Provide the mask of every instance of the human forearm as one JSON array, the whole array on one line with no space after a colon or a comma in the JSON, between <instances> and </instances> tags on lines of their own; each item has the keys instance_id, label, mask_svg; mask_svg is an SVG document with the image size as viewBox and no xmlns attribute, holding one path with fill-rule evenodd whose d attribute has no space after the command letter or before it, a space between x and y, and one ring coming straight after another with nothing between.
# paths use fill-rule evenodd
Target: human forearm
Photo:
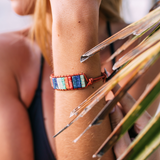
<instances>
[{"instance_id":1,"label":"human forearm","mask_svg":"<svg viewBox=\"0 0 160 160\"><path fill-rule=\"evenodd\" d=\"M91 59L84 63L80 63L80 56L88 50L97 44L98 38L98 23L99 1L93 0L85 0L79 1L59 1L58 2L52 1L53 27L53 34L52 41L53 53L54 75L69 75L84 72L89 78L96 77L101 75L99 55L98 54L92 57ZM97 127L90 130L75 144L72 141L84 130L86 126L93 118L98 110L103 107L104 100L97 105L94 110L89 113L77 122L63 133L56 138L56 143L58 159L75 159L80 159L87 160L92 159L92 156L96 150L107 136L111 130L110 129L109 120L107 119L107 124L103 123L102 125ZM70 121L69 117L69 113L99 87L102 85L102 80L87 88L88 89L73 91L55 91L55 132L57 132L61 129ZM113 159L112 158L112 154L110 150L107 154L109 160Z\"/></svg>"},{"instance_id":2,"label":"human forearm","mask_svg":"<svg viewBox=\"0 0 160 160\"><path fill-rule=\"evenodd\" d=\"M93 62L93 59L85 64L83 64L79 63L80 59L80 56L89 49L93 47L93 46L97 44L98 28L98 5L94 4L91 4L96 1L92 1L92 3L87 0L88 4L84 3L85 1L83 0L84 2L78 3L75 1L73 5L72 3L74 2L68 1L66 2L71 2L71 4L64 4L59 7L60 4L57 5L57 2L56 3L53 8L53 36L52 43L53 41L54 71L55 75L58 74L73 74L74 72L78 73L83 71L88 70L87 76L90 73L92 77L91 71L92 73L93 71L95 76L95 70L97 70L97 77L100 73L100 67L99 63L98 56L94 57L96 65L92 65L93 69L87 67ZM63 59L66 62L62 63ZM59 62L61 62L61 65L59 65ZM56 5L58 6L57 8Z\"/></svg>"}]
</instances>

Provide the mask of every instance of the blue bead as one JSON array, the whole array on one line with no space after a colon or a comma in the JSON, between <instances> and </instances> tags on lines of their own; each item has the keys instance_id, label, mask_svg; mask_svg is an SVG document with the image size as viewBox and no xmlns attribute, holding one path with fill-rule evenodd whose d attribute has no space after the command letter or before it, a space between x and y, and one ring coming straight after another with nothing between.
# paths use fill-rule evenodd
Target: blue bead
<instances>
[{"instance_id":1,"label":"blue bead","mask_svg":"<svg viewBox=\"0 0 160 160\"><path fill-rule=\"evenodd\" d=\"M78 76L72 76L73 88L83 88L81 86L81 82L80 75L76 75Z\"/></svg>"},{"instance_id":2,"label":"blue bead","mask_svg":"<svg viewBox=\"0 0 160 160\"><path fill-rule=\"evenodd\" d=\"M53 84L54 89L59 89L58 86L57 79L56 78L52 78Z\"/></svg>"}]
</instances>

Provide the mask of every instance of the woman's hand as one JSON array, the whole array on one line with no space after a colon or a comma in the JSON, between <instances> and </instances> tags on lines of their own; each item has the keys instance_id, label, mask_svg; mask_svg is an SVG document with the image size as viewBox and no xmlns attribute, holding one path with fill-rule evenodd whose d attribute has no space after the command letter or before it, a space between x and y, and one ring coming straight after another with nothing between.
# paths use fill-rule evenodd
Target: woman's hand
<instances>
[{"instance_id":1,"label":"woman's hand","mask_svg":"<svg viewBox=\"0 0 160 160\"><path fill-rule=\"evenodd\" d=\"M128 112L134 104L135 102L135 101L130 94L127 93L122 99L120 102L121 106L121 107L117 105L117 106L113 107L115 108L110 112L110 117L112 128L114 129L117 125L123 118ZM117 158L124 152L134 139L136 137L132 137L127 131L122 138L115 144L114 148L114 152ZM147 111L145 111L142 115L135 123L133 127L134 131L134 134L139 134L144 128L148 123L150 121L151 117ZM148 160L152 159L156 160L160 159L158 151L155 152L151 155ZM113 93L115 93L120 87L118 84L113 90Z\"/></svg>"}]
</instances>

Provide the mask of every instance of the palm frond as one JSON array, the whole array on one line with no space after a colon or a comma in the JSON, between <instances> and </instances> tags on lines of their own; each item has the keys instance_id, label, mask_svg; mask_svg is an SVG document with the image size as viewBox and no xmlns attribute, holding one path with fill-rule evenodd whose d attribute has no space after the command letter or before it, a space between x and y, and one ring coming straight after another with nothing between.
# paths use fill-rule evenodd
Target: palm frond
<instances>
[{"instance_id":1,"label":"palm frond","mask_svg":"<svg viewBox=\"0 0 160 160\"><path fill-rule=\"evenodd\" d=\"M71 115L78 115L81 113L80 117L87 113L90 109L102 99L109 91L115 87L115 85L137 67L143 68L147 62L148 62L153 58L151 57L157 56L159 57L160 46L160 42L158 42L158 43L151 47L136 58L127 65L122 68L113 78L103 85L96 91L83 102L71 112ZM139 52L139 50L136 51Z\"/></svg>"},{"instance_id":2,"label":"palm frond","mask_svg":"<svg viewBox=\"0 0 160 160\"><path fill-rule=\"evenodd\" d=\"M154 26L152 26L140 34L141 35L130 36L128 40L120 47L114 52L116 53L114 53L110 56L108 60L106 60L106 64L109 60L110 61L120 54L121 52L125 50L131 45L139 38L143 36L143 35L157 24L156 22L155 24L152 25ZM156 31L154 30L152 34ZM157 28L159 29L159 25Z\"/></svg>"},{"instance_id":3,"label":"palm frond","mask_svg":"<svg viewBox=\"0 0 160 160\"><path fill-rule=\"evenodd\" d=\"M142 52L146 50L156 43L160 41L159 36L160 38L160 24L155 30L151 32L151 34L144 39L138 46L134 48L130 51L127 53L122 57L114 64L113 69L114 70L118 68L132 59L138 55Z\"/></svg>"},{"instance_id":4,"label":"palm frond","mask_svg":"<svg viewBox=\"0 0 160 160\"><path fill-rule=\"evenodd\" d=\"M119 160L131 160L136 159L143 160L149 157L160 145L160 111L159 114L158 114L154 117L152 119L144 129L136 138L127 149L118 159Z\"/></svg>"},{"instance_id":5,"label":"palm frond","mask_svg":"<svg viewBox=\"0 0 160 160\"><path fill-rule=\"evenodd\" d=\"M131 24L115 34L102 42L88 51L84 54L81 57L80 61L83 62L89 58L90 57L99 52L99 51L104 49L105 47L119 39L123 39L133 34L134 35L139 35L144 32L149 28L158 22L159 22L160 18L159 13L160 15L160 7L157 8L148 14L143 18L142 19Z\"/></svg>"},{"instance_id":6,"label":"palm frond","mask_svg":"<svg viewBox=\"0 0 160 160\"><path fill-rule=\"evenodd\" d=\"M102 145L97 151L94 155L94 157L99 157L103 156L103 154L117 142L134 123L153 101L160 93L160 73L151 84L147 88L135 104L127 114L117 126L107 139L105 141Z\"/></svg>"},{"instance_id":7,"label":"palm frond","mask_svg":"<svg viewBox=\"0 0 160 160\"><path fill-rule=\"evenodd\" d=\"M76 121L80 118L84 116L88 111L94 107L94 105L98 103L110 90L114 88L116 84L132 71L137 67L143 68L147 64L152 60L154 61L151 64L160 56L160 41L153 46L144 52L132 61L127 65L120 70L113 78L103 85L96 91L84 101L77 107L71 112L71 115L76 115L76 117L60 131L53 137L55 137L70 126Z\"/></svg>"},{"instance_id":8,"label":"palm frond","mask_svg":"<svg viewBox=\"0 0 160 160\"><path fill-rule=\"evenodd\" d=\"M106 104L103 108L97 115L93 120L83 132L83 133L74 140L74 142L77 142L86 131L90 128L95 125L97 125L101 124L101 123L110 112L115 105L124 97L127 92L138 79L148 70L154 61L158 58L154 57L142 68L138 68L140 67L136 68L136 69L130 76L130 77L127 81L116 93L114 98Z\"/></svg>"}]
</instances>

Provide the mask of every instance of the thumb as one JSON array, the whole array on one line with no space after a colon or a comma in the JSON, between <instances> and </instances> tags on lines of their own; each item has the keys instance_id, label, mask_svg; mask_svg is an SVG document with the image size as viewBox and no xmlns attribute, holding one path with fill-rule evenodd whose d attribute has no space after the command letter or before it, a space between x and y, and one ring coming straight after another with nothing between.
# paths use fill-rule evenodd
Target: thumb
<instances>
[{"instance_id":1,"label":"thumb","mask_svg":"<svg viewBox=\"0 0 160 160\"><path fill-rule=\"evenodd\" d=\"M115 145L114 148L114 152L116 156L117 159L123 152L124 152L131 142L128 132L126 132L119 140ZM114 129L123 118L123 114L121 110L117 105L110 113L110 118L112 129Z\"/></svg>"},{"instance_id":2,"label":"thumb","mask_svg":"<svg viewBox=\"0 0 160 160\"><path fill-rule=\"evenodd\" d=\"M111 111L109 117L110 115L110 120L113 131L114 129L123 118L123 114L121 110L117 104Z\"/></svg>"}]
</instances>

